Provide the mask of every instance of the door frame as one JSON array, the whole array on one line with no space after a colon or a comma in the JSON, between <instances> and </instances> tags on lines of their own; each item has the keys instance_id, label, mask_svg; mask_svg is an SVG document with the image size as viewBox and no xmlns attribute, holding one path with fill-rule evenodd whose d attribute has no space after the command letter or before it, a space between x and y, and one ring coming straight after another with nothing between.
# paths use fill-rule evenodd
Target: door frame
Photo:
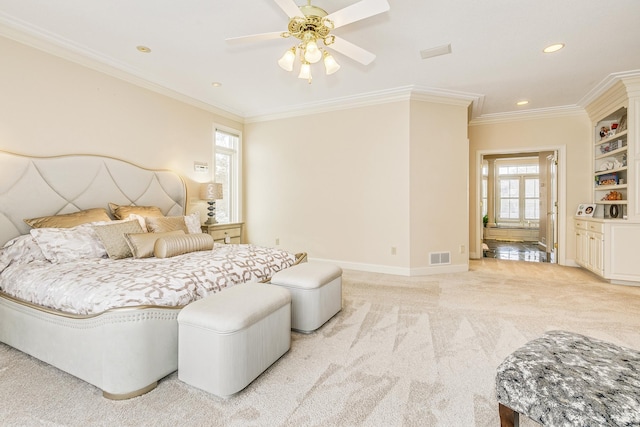
<instances>
[{"instance_id":1,"label":"door frame","mask_svg":"<svg viewBox=\"0 0 640 427\"><path fill-rule=\"evenodd\" d=\"M478 209L477 212L482 212L481 208L482 198L482 161L485 155L528 153L536 153L544 151L555 151L558 153L557 166L557 221L556 221L558 249L556 253L557 261L557 265L566 265L566 245L567 239L566 232L567 228L566 217L566 145L559 145L557 146L523 147L516 148L512 147L501 149L480 150L476 151L476 174L475 205ZM482 254L482 237L483 227L481 215L476 215L475 224L475 236L473 236L473 248L476 254Z\"/></svg>"}]
</instances>

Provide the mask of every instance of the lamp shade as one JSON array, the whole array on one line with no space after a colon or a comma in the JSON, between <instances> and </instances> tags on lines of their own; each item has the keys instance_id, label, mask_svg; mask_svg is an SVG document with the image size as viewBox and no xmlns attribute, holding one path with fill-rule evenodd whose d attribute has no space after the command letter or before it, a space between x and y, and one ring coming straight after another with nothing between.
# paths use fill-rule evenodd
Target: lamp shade
<instances>
[{"instance_id":1,"label":"lamp shade","mask_svg":"<svg viewBox=\"0 0 640 427\"><path fill-rule=\"evenodd\" d=\"M286 51L284 55L282 56L278 62L279 66L285 70L288 71L292 71L293 69L293 65L295 58L295 47L291 49Z\"/></svg>"},{"instance_id":2,"label":"lamp shade","mask_svg":"<svg viewBox=\"0 0 640 427\"><path fill-rule=\"evenodd\" d=\"M330 75L336 72L340 67L340 66L335 60L332 55L331 55L326 52L325 51L324 58L324 63L327 75Z\"/></svg>"},{"instance_id":3,"label":"lamp shade","mask_svg":"<svg viewBox=\"0 0 640 427\"><path fill-rule=\"evenodd\" d=\"M205 183L200 185L200 199L205 200L218 200L223 198L223 192L221 183Z\"/></svg>"},{"instance_id":4,"label":"lamp shade","mask_svg":"<svg viewBox=\"0 0 640 427\"><path fill-rule=\"evenodd\" d=\"M300 72L297 78L311 80L311 75L310 64L306 62L305 62L301 64Z\"/></svg>"},{"instance_id":5,"label":"lamp shade","mask_svg":"<svg viewBox=\"0 0 640 427\"><path fill-rule=\"evenodd\" d=\"M315 40L311 40L306 44L304 56L305 60L310 63L317 63L322 57L322 53L319 48Z\"/></svg>"}]
</instances>

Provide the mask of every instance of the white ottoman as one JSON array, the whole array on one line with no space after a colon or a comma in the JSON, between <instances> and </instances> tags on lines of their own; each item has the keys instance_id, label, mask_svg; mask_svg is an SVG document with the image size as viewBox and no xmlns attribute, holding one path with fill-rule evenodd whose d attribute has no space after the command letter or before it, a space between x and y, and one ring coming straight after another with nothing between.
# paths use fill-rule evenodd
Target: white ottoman
<instances>
[{"instance_id":1,"label":"white ottoman","mask_svg":"<svg viewBox=\"0 0 640 427\"><path fill-rule=\"evenodd\" d=\"M256 283L247 283L235 286L192 303L183 308L178 316L179 331L178 366L178 375L179 379L193 386L222 397L227 397L243 389L290 349L291 296L287 290L273 285Z\"/></svg>"},{"instance_id":2,"label":"white ottoman","mask_svg":"<svg viewBox=\"0 0 640 427\"><path fill-rule=\"evenodd\" d=\"M309 333L317 329L342 309L342 269L334 265L322 263L306 262L280 271L273 275L270 282L275 285L285 288L290 291L292 300L292 315L291 328L300 332Z\"/></svg>"}]
</instances>

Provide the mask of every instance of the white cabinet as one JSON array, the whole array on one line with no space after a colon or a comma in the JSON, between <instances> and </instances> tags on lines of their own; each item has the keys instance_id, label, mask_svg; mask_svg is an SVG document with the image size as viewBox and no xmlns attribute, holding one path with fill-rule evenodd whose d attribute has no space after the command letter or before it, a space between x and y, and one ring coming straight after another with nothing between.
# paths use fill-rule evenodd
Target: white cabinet
<instances>
[{"instance_id":1,"label":"white cabinet","mask_svg":"<svg viewBox=\"0 0 640 427\"><path fill-rule=\"evenodd\" d=\"M574 226L576 242L576 263L613 283L631 284L640 285L640 258L638 254L638 247L640 243L640 224L628 221L599 219L595 218L587 219L574 219Z\"/></svg>"},{"instance_id":2,"label":"white cabinet","mask_svg":"<svg viewBox=\"0 0 640 427\"><path fill-rule=\"evenodd\" d=\"M588 268L595 273L601 276L604 276L604 264L603 260L604 246L604 238L602 233L596 233L588 232L587 236L588 240Z\"/></svg>"},{"instance_id":3,"label":"white cabinet","mask_svg":"<svg viewBox=\"0 0 640 427\"><path fill-rule=\"evenodd\" d=\"M576 237L576 262L583 267L601 276L605 277L604 254L604 224L586 220L575 220L574 224Z\"/></svg>"}]
</instances>

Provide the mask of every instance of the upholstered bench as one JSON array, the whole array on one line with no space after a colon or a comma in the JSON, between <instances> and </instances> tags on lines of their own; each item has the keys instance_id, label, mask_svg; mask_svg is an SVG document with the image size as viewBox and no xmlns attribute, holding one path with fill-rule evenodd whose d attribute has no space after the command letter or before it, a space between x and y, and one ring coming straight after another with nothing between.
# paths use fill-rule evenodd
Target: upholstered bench
<instances>
[{"instance_id":1,"label":"upholstered bench","mask_svg":"<svg viewBox=\"0 0 640 427\"><path fill-rule=\"evenodd\" d=\"M178 340L178 378L191 385L221 397L227 397L243 389L290 349L291 296L287 290L273 285L256 283L247 283L234 286L194 302L182 309L178 316L179 333Z\"/></svg>"},{"instance_id":2,"label":"upholstered bench","mask_svg":"<svg viewBox=\"0 0 640 427\"><path fill-rule=\"evenodd\" d=\"M609 426L640 426L640 352L588 337L564 331L552 331L528 343L507 357L497 368L496 389L502 426L517 426L520 413L545 426L578 426L582 427Z\"/></svg>"},{"instance_id":3,"label":"upholstered bench","mask_svg":"<svg viewBox=\"0 0 640 427\"><path fill-rule=\"evenodd\" d=\"M320 327L342 309L342 270L337 266L325 263L305 262L280 271L273 275L270 282L275 285L285 288L291 293L292 301L292 329L299 332L308 333L312 332Z\"/></svg>"}]
</instances>

